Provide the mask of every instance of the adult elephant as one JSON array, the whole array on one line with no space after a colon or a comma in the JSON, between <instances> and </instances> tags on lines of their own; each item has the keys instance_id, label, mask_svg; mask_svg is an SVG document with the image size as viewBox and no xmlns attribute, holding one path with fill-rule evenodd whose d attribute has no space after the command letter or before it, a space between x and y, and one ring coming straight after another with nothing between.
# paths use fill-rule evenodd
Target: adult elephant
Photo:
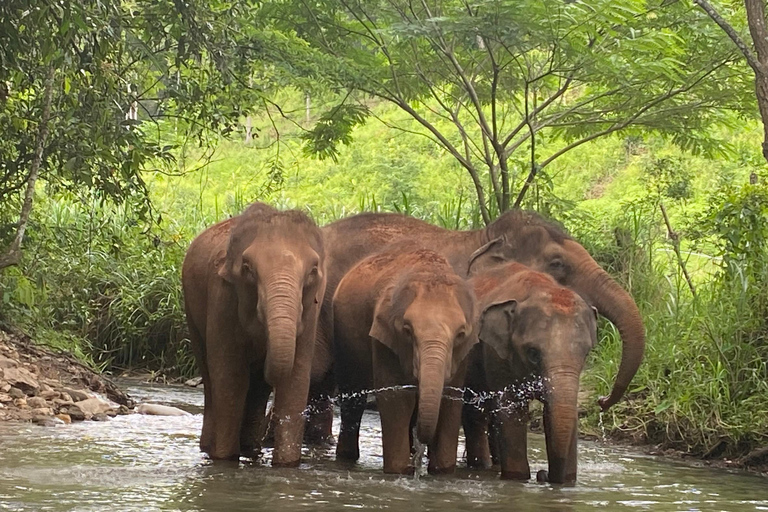
<instances>
[{"instance_id":1,"label":"adult elephant","mask_svg":"<svg viewBox=\"0 0 768 512\"><path fill-rule=\"evenodd\" d=\"M632 297L601 268L581 245L555 226L534 213L516 210L505 213L484 229L465 231L447 230L408 216L385 213L365 213L343 219L327 225L322 229L327 251L328 281L320 316L316 352L312 370L313 382L312 396L316 398L325 396L333 391L332 364L332 297L340 280L357 262L393 242L410 237L445 256L459 275L467 275L469 264L481 255L488 261L517 261L535 270L547 273L563 285L579 293L586 301L617 326L623 340L623 349L620 367L610 395L599 399L600 407L605 411L621 398L641 363L645 344L644 329L640 313ZM325 414L320 413L311 420L313 432L319 437L330 437L332 410L325 407ZM322 406L314 409L322 412Z\"/></svg>"},{"instance_id":2,"label":"adult elephant","mask_svg":"<svg viewBox=\"0 0 768 512\"><path fill-rule=\"evenodd\" d=\"M185 307L193 352L204 382L205 402L200 448L214 459L233 459L258 449L257 429L264 421L267 401L273 387L275 392L275 447L272 464L276 466L293 466L299 464L304 423L303 411L306 407L319 306L325 290L324 247L320 230L307 215L299 211L278 211L267 205L255 202L242 214L209 227L194 240L187 251L182 270Z\"/></svg>"}]
</instances>

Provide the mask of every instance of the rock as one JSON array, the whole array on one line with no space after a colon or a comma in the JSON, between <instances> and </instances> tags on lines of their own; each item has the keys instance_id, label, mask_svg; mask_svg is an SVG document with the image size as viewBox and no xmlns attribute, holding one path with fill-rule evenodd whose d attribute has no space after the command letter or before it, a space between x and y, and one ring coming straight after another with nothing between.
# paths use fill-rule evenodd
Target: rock
<instances>
[{"instance_id":1,"label":"rock","mask_svg":"<svg viewBox=\"0 0 768 512\"><path fill-rule=\"evenodd\" d=\"M26 397L25 393L21 390L15 387L11 387L9 393L9 395L13 398L17 399L18 398L22 398Z\"/></svg>"},{"instance_id":2,"label":"rock","mask_svg":"<svg viewBox=\"0 0 768 512\"><path fill-rule=\"evenodd\" d=\"M0 368L4 369L7 368L16 368L18 365L17 361L4 357L0 356Z\"/></svg>"},{"instance_id":3,"label":"rock","mask_svg":"<svg viewBox=\"0 0 768 512\"><path fill-rule=\"evenodd\" d=\"M108 421L109 417L104 413L96 413L98 414L93 415L92 420L95 421Z\"/></svg>"},{"instance_id":4,"label":"rock","mask_svg":"<svg viewBox=\"0 0 768 512\"><path fill-rule=\"evenodd\" d=\"M45 399L41 397L31 397L27 399L27 404L32 408L44 408L48 406L48 405Z\"/></svg>"},{"instance_id":5,"label":"rock","mask_svg":"<svg viewBox=\"0 0 768 512\"><path fill-rule=\"evenodd\" d=\"M184 383L186 386L193 387L197 387L201 385L202 383L202 377L196 377L188 380Z\"/></svg>"},{"instance_id":6,"label":"rock","mask_svg":"<svg viewBox=\"0 0 768 512\"><path fill-rule=\"evenodd\" d=\"M16 398L14 399L13 400L13 404L17 407L21 408L25 408L27 407L27 403L26 398Z\"/></svg>"},{"instance_id":7,"label":"rock","mask_svg":"<svg viewBox=\"0 0 768 512\"><path fill-rule=\"evenodd\" d=\"M61 413L65 414L70 417L71 421L81 421L85 420L85 414L78 408L74 404L70 404L66 409L62 409Z\"/></svg>"},{"instance_id":8,"label":"rock","mask_svg":"<svg viewBox=\"0 0 768 512\"><path fill-rule=\"evenodd\" d=\"M536 479L538 483L547 483L548 481L548 473L547 471L542 469L538 471L536 475Z\"/></svg>"},{"instance_id":9,"label":"rock","mask_svg":"<svg viewBox=\"0 0 768 512\"><path fill-rule=\"evenodd\" d=\"M4 393L8 393L11 388L11 385L7 383L4 383L0 384L0 392Z\"/></svg>"},{"instance_id":10,"label":"rock","mask_svg":"<svg viewBox=\"0 0 768 512\"><path fill-rule=\"evenodd\" d=\"M54 427L58 425L62 425L66 423L61 419L56 417L44 416L40 416L33 418L32 422L41 426L50 427Z\"/></svg>"},{"instance_id":11,"label":"rock","mask_svg":"<svg viewBox=\"0 0 768 512\"><path fill-rule=\"evenodd\" d=\"M63 423L67 424L71 424L72 420L70 416L66 414L57 414L55 417L63 421Z\"/></svg>"},{"instance_id":12,"label":"rock","mask_svg":"<svg viewBox=\"0 0 768 512\"><path fill-rule=\"evenodd\" d=\"M40 394L45 393L49 393L54 390L53 389L53 388L44 382L40 382Z\"/></svg>"},{"instance_id":13,"label":"rock","mask_svg":"<svg viewBox=\"0 0 768 512\"><path fill-rule=\"evenodd\" d=\"M136 412L140 414L164 416L184 416L189 415L189 413L175 407L166 406L155 404L141 404L136 408Z\"/></svg>"},{"instance_id":14,"label":"rock","mask_svg":"<svg viewBox=\"0 0 768 512\"><path fill-rule=\"evenodd\" d=\"M3 371L3 378L10 384L21 390L28 395L32 395L36 393L39 388L39 384L33 374L24 368L5 368Z\"/></svg>"},{"instance_id":15,"label":"rock","mask_svg":"<svg viewBox=\"0 0 768 512\"><path fill-rule=\"evenodd\" d=\"M54 416L54 410L48 407L37 408L33 407L32 413L38 416Z\"/></svg>"},{"instance_id":16,"label":"rock","mask_svg":"<svg viewBox=\"0 0 768 512\"><path fill-rule=\"evenodd\" d=\"M92 398L88 394L82 391L77 390L69 388L63 388L63 392L67 393L72 399L72 401L77 402L83 401Z\"/></svg>"},{"instance_id":17,"label":"rock","mask_svg":"<svg viewBox=\"0 0 768 512\"><path fill-rule=\"evenodd\" d=\"M119 410L117 409L111 409L105 413L105 414L111 418L115 417L119 414Z\"/></svg>"},{"instance_id":18,"label":"rock","mask_svg":"<svg viewBox=\"0 0 768 512\"><path fill-rule=\"evenodd\" d=\"M4 393L0 393L0 403L5 403L12 402L13 398L11 395Z\"/></svg>"},{"instance_id":19,"label":"rock","mask_svg":"<svg viewBox=\"0 0 768 512\"><path fill-rule=\"evenodd\" d=\"M118 414L122 415L126 415L130 413L131 411L128 407L124 405L120 405L119 409L118 410Z\"/></svg>"},{"instance_id":20,"label":"rock","mask_svg":"<svg viewBox=\"0 0 768 512\"><path fill-rule=\"evenodd\" d=\"M60 400L61 400L66 403L73 403L74 401L70 395L68 393L64 392L60 392Z\"/></svg>"},{"instance_id":21,"label":"rock","mask_svg":"<svg viewBox=\"0 0 768 512\"><path fill-rule=\"evenodd\" d=\"M55 399L60 397L60 393L56 391L52 390L45 390L47 391L42 391L38 396L46 400L50 400Z\"/></svg>"},{"instance_id":22,"label":"rock","mask_svg":"<svg viewBox=\"0 0 768 512\"><path fill-rule=\"evenodd\" d=\"M81 411L82 411L85 417L89 418L96 414L105 413L112 408L111 404L99 398L88 398L88 399L76 402L73 406Z\"/></svg>"}]
</instances>

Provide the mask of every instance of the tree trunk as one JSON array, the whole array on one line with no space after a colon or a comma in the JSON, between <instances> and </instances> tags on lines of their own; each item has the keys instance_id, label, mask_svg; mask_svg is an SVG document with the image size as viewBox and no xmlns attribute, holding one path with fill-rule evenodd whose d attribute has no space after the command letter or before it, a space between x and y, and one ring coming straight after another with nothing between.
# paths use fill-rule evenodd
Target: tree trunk
<instances>
[{"instance_id":1,"label":"tree trunk","mask_svg":"<svg viewBox=\"0 0 768 512\"><path fill-rule=\"evenodd\" d=\"M52 99L55 68L50 66L44 83L43 102L43 109L38 128L38 132L34 155L29 175L27 179L27 186L24 201L21 209L18 226L14 239L6 251L0 258L0 269L19 264L22 256L21 247L32 208L35 186L43 159L43 153L49 131L49 123Z\"/></svg>"}]
</instances>

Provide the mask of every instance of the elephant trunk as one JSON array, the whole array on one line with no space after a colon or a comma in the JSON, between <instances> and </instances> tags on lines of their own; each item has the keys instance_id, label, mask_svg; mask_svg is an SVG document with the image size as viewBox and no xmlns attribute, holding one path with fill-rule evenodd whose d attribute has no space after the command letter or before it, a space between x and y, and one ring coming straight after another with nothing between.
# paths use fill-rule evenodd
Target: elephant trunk
<instances>
[{"instance_id":1,"label":"elephant trunk","mask_svg":"<svg viewBox=\"0 0 768 512\"><path fill-rule=\"evenodd\" d=\"M606 317L618 328L623 342L621 362L612 391L609 396L600 398L599 402L603 412L620 400L638 369L643 359L645 344L645 332L641 316L638 307L630 295L587 255L589 268L588 277L585 282L575 286L576 290L598 309L599 313Z\"/></svg>"},{"instance_id":2,"label":"elephant trunk","mask_svg":"<svg viewBox=\"0 0 768 512\"><path fill-rule=\"evenodd\" d=\"M575 482L576 474L576 444L578 432L578 414L577 405L579 385L579 369L559 369L548 373L545 384L544 418L547 453L549 467L548 480L553 483Z\"/></svg>"},{"instance_id":3,"label":"elephant trunk","mask_svg":"<svg viewBox=\"0 0 768 512\"><path fill-rule=\"evenodd\" d=\"M420 355L419 367L417 436L419 441L424 444L431 443L437 428L446 372L446 343L442 341L428 341L423 344L423 349Z\"/></svg>"},{"instance_id":4,"label":"elephant trunk","mask_svg":"<svg viewBox=\"0 0 768 512\"><path fill-rule=\"evenodd\" d=\"M269 337L268 341L265 368L265 380L274 387L291 375L293 368L296 349L296 339L302 312L301 301L301 292L297 279L287 276L279 276L272 280L266 285L265 302L267 332Z\"/></svg>"}]
</instances>

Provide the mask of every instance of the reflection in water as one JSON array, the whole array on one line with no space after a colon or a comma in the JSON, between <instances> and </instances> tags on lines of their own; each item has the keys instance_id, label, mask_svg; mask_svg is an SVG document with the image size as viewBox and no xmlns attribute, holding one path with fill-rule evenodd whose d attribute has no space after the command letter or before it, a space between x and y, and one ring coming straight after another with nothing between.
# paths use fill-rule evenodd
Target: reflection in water
<instances>
[{"instance_id":1,"label":"reflection in water","mask_svg":"<svg viewBox=\"0 0 768 512\"><path fill-rule=\"evenodd\" d=\"M213 464L200 454L197 446L201 423L202 392L183 387L130 387L129 392L139 399L174 405L196 414L187 417L123 416L108 422L89 422L53 428L14 424L0 425L0 510L86 510L176 510L185 511L306 510L383 509L395 511L462 511L466 510L571 511L591 510L595 508L666 511L689 510L768 510L768 491L764 477L673 464L622 449L581 442L578 486L567 488L499 481L496 473L459 469L454 476L395 477L382 474L379 422L375 413L366 412L361 430L361 460L355 465L334 462L333 451L305 452L305 462L300 469L276 469L268 467L269 451L263 461L245 464ZM532 472L546 467L543 438L530 436Z\"/></svg>"}]
</instances>

